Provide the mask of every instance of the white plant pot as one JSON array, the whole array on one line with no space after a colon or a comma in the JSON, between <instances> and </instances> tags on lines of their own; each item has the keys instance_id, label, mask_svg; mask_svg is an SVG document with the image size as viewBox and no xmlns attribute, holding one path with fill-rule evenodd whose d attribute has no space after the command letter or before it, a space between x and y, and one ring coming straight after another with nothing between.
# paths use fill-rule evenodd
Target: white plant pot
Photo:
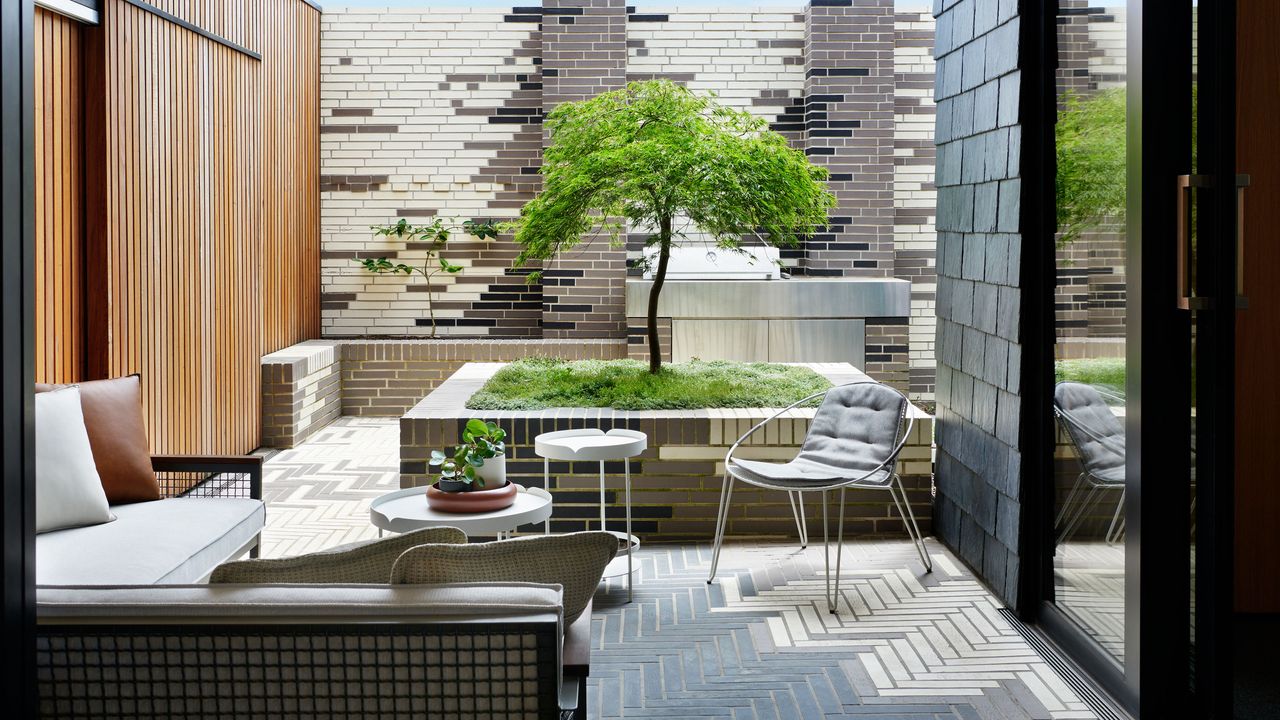
<instances>
[{"instance_id":1,"label":"white plant pot","mask_svg":"<svg viewBox=\"0 0 1280 720\"><path fill-rule=\"evenodd\" d=\"M484 489L493 489L503 487L506 483L505 455L485 460L484 465L476 470L478 477L484 480Z\"/></svg>"}]
</instances>

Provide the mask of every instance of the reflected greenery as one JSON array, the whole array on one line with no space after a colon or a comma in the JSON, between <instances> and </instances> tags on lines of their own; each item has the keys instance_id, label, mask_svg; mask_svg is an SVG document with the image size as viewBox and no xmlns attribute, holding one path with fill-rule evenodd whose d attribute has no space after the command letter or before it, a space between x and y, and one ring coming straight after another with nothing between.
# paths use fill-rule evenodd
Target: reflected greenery
<instances>
[{"instance_id":1,"label":"reflected greenery","mask_svg":"<svg viewBox=\"0 0 1280 720\"><path fill-rule=\"evenodd\" d=\"M1058 243L1060 247L1072 242L1086 232L1105 226L1124 224L1126 200L1126 92L1124 88L1112 88L1086 96L1068 91L1062 95L1056 128L1057 175L1056 188Z\"/></svg>"}]
</instances>

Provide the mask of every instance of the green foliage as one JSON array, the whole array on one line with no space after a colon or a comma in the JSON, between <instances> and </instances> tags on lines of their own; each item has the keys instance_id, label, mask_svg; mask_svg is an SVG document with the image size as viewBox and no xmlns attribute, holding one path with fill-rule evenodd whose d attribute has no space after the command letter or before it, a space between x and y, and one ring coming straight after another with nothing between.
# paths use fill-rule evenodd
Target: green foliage
<instances>
[{"instance_id":1,"label":"green foliage","mask_svg":"<svg viewBox=\"0 0 1280 720\"><path fill-rule=\"evenodd\" d=\"M417 273L423 276L426 285L432 338L436 332L433 304L430 299L432 277L440 273L456 274L464 268L451 263L439 254L449 240L451 233L461 231L480 239L497 238L498 230L494 223L469 220L459 223L438 218L426 225L412 225L402 218L397 223L371 226L374 236L393 237L406 242L428 243L423 264L419 267L393 262L386 257L368 258L357 260L367 271L377 274L402 274L408 276Z\"/></svg>"},{"instance_id":2,"label":"green foliage","mask_svg":"<svg viewBox=\"0 0 1280 720\"><path fill-rule=\"evenodd\" d=\"M456 447L451 457L438 450L432 452L429 465L441 467L441 479L484 487L484 480L477 474L477 470L484 466L486 460L504 455L506 432L494 423L472 418L467 422L462 437L463 442Z\"/></svg>"},{"instance_id":3,"label":"green foliage","mask_svg":"<svg viewBox=\"0 0 1280 720\"><path fill-rule=\"evenodd\" d=\"M812 164L761 118L721 105L713 97L699 95L666 79L640 82L578 102L562 103L545 118L551 141L542 164L543 190L523 207L514 237L522 247L515 266L550 259L601 233L618 245L625 220L633 228L651 231L646 245L658 246L661 259L686 236L673 220L684 216L721 249L740 252L744 237L755 237L776 246L794 246L804 236L827 224L827 211L836 201L824 184L828 171ZM655 274L649 324L654 330L656 299L666 274L662 259ZM659 358L655 332L651 332L651 355ZM540 277L537 271L529 276L531 283Z\"/></svg>"},{"instance_id":4,"label":"green foliage","mask_svg":"<svg viewBox=\"0 0 1280 720\"><path fill-rule=\"evenodd\" d=\"M1064 95L1056 126L1057 175L1056 192L1059 245L1067 245L1084 233L1106 225L1124 224L1126 208L1126 92L1124 88L1113 88L1085 97L1069 92Z\"/></svg>"},{"instance_id":5,"label":"green foliage","mask_svg":"<svg viewBox=\"0 0 1280 720\"><path fill-rule=\"evenodd\" d=\"M510 363L493 376L467 403L468 408L482 410L534 410L558 407L608 407L624 410L694 409L739 407L762 408L784 407L809 395L823 391L831 386L825 378L806 367L763 363L745 363L721 361L695 361L666 365L656 374L651 374L645 364L632 360L590 360L573 362L556 359L532 358Z\"/></svg>"},{"instance_id":6,"label":"green foliage","mask_svg":"<svg viewBox=\"0 0 1280 720\"><path fill-rule=\"evenodd\" d=\"M1055 382L1076 382L1102 388L1123 398L1125 392L1126 364L1124 358L1094 358L1090 359L1062 360L1055 361Z\"/></svg>"}]
</instances>

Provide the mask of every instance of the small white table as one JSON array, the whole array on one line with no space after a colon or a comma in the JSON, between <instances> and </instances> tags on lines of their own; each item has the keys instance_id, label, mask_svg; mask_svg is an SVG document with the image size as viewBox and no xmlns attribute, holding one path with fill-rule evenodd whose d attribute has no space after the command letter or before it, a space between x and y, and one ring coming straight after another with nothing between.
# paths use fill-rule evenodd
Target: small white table
<instances>
[{"instance_id":1,"label":"small white table","mask_svg":"<svg viewBox=\"0 0 1280 720\"><path fill-rule=\"evenodd\" d=\"M612 577L625 574L627 579L628 601L632 598L633 551L641 544L631 529L630 459L644 452L647 447L647 436L642 432L624 429L613 429L606 432L599 429L576 429L539 434L535 439L535 453L544 458L544 486L549 492L550 460L573 461L598 461L600 484L600 528L617 536L625 545L619 552L625 554L625 571L622 566L623 557L618 557L605 569L604 577ZM624 487L625 533L606 530L606 494L604 461L619 459L624 460ZM545 529L549 534L549 518Z\"/></svg>"},{"instance_id":2,"label":"small white table","mask_svg":"<svg viewBox=\"0 0 1280 720\"><path fill-rule=\"evenodd\" d=\"M451 526L461 529L469 536L495 536L499 539L504 539L519 526L548 521L552 511L552 497L545 489L519 487L514 504L504 509L481 513L452 513L435 511L428 506L425 487L406 488L375 498L370 507L370 522L379 529L379 537L385 531L402 533L429 527Z\"/></svg>"}]
</instances>

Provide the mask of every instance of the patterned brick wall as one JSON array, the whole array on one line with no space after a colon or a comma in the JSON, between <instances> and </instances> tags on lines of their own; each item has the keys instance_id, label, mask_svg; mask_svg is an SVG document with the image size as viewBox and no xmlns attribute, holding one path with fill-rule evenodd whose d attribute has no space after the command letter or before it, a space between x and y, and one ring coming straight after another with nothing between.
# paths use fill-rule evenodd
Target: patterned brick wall
<instances>
[{"instance_id":1,"label":"patterned brick wall","mask_svg":"<svg viewBox=\"0 0 1280 720\"><path fill-rule=\"evenodd\" d=\"M720 494L724 454L739 436L770 413L759 409L631 412L592 408L567 414L563 411L483 413L509 431L507 471L509 479L527 486L542 487L544 462L533 453L533 438L541 432L584 427L626 427L647 433L650 448L632 463L633 531L649 540L705 539L712 536ZM418 487L435 481L426 471L430 451L457 444L459 429L475 412L464 409L465 401L498 366L474 365L447 381L401 420L401 487ZM551 463L551 490L555 498L553 532L585 530L599 517L599 463ZM733 536L796 536L787 494L737 485L727 531ZM913 407L915 425L901 456L898 468L921 530L927 534L931 525L933 421L930 417ZM844 526L848 534L905 534L903 526L887 492L850 490ZM745 457L764 460L782 460L792 458L807 432L813 410L797 410L739 450ZM623 463L606 462L606 513L612 529L619 529L623 515ZM820 364L814 367L837 383L866 378L847 364ZM812 539L820 538L820 502L812 495L805 500Z\"/></svg>"},{"instance_id":2,"label":"patterned brick wall","mask_svg":"<svg viewBox=\"0 0 1280 720\"><path fill-rule=\"evenodd\" d=\"M410 264L421 263L424 248L370 236L368 226L404 218L416 223L439 217L513 217L540 187L536 171L541 153L540 14L523 15L498 11L459 9L429 12L350 10L324 13L321 32L322 96L322 329L325 335L427 335L430 331L425 304L433 298L440 334L540 337L541 291L507 270L517 251L509 238L476 243L463 235L449 245L448 259L467 268L461 274L440 279L430 295L420 278L370 276L353 263L356 258L385 256Z\"/></svg>"},{"instance_id":3,"label":"patterned brick wall","mask_svg":"<svg viewBox=\"0 0 1280 720\"><path fill-rule=\"evenodd\" d=\"M930 13L899 13L895 17L894 73L894 225L895 243L894 276L912 281L911 312L908 331L909 358L908 362L909 388L913 398L933 398L936 374L934 354L936 289L936 234L934 228L936 209L934 127L936 115L933 99L934 65L932 54L934 38L934 22Z\"/></svg>"},{"instance_id":4,"label":"patterned brick wall","mask_svg":"<svg viewBox=\"0 0 1280 720\"><path fill-rule=\"evenodd\" d=\"M805 65L805 151L813 162L828 167L831 187L839 202L826 231L811 238L806 245L805 272L812 275L848 275L893 276L894 244L893 169L894 21L893 0L813 0L806 15L804 55Z\"/></svg>"},{"instance_id":5,"label":"patterned brick wall","mask_svg":"<svg viewBox=\"0 0 1280 720\"><path fill-rule=\"evenodd\" d=\"M516 249L508 237L478 243L461 236L445 256L467 269L428 288L417 278L369 276L353 262L358 258L387 256L406 263L421 262L423 248L371 237L367 226L404 217L419 223L435 217L510 218L538 191L544 113L563 100L580 99L631 80L665 77L700 91L715 91L725 103L758 113L833 173L832 187L841 200L828 227L802 248L784 251L783 260L795 274L897 276L913 281L912 317L873 319L879 341L869 370L924 399L932 393L932 106L928 93L932 18L923 13L894 13L892 0L818 0L810 7L648 10L626 7L621 0L548 0L542 6L418 11L354 10L325 13L322 36L322 105L323 331L326 336L422 336L430 333L427 304L433 298L440 336L623 339L634 320L623 316L627 257L638 258L646 234L633 228L624 251L595 241L546 268L543 285L526 285L524 274L508 270Z\"/></svg>"},{"instance_id":6,"label":"patterned brick wall","mask_svg":"<svg viewBox=\"0 0 1280 720\"><path fill-rule=\"evenodd\" d=\"M627 62L627 9L623 0L543 0L543 109L547 114L563 102L579 101L625 86ZM586 241L567 254L550 262L543 272L543 336L551 338L581 338L624 337L626 324L625 315L626 248L613 246L606 233ZM544 143L550 138L544 132Z\"/></svg>"}]
</instances>

